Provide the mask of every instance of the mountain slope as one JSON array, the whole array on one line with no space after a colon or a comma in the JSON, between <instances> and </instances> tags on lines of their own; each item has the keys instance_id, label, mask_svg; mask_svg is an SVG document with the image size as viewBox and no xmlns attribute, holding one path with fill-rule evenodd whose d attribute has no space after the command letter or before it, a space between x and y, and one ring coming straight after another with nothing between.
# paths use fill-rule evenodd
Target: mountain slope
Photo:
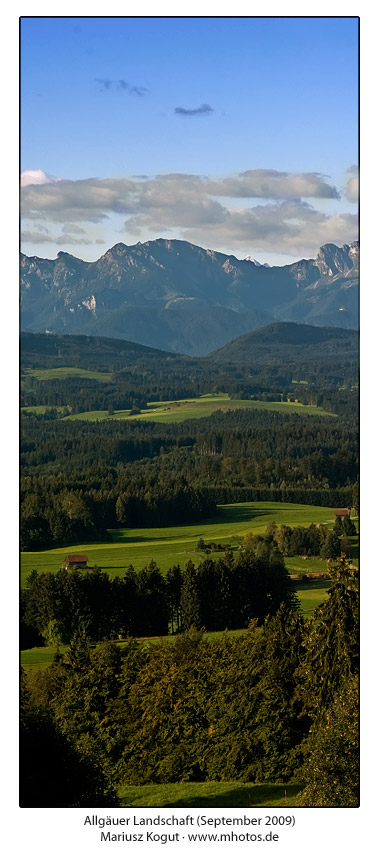
<instances>
[{"instance_id":1,"label":"mountain slope","mask_svg":"<svg viewBox=\"0 0 379 850\"><path fill-rule=\"evenodd\" d=\"M210 353L207 358L208 362L222 364L244 364L248 362L254 363L261 358L267 358L273 361L304 361L304 359L321 360L351 358L355 360L358 356L358 331L332 327L321 327L287 322L289 323L273 323L265 327L237 338L220 349Z\"/></svg>"},{"instance_id":2,"label":"mountain slope","mask_svg":"<svg viewBox=\"0 0 379 850\"><path fill-rule=\"evenodd\" d=\"M61 251L55 261L21 255L21 325L24 330L117 337L167 350L203 355L238 336L276 320L356 328L358 321L358 245L338 247L330 244L322 247L315 260L305 260L283 267L257 266L249 260L238 260L234 257L201 248L184 241L159 239L130 246L118 243L95 262L88 263Z\"/></svg>"},{"instance_id":3,"label":"mountain slope","mask_svg":"<svg viewBox=\"0 0 379 850\"><path fill-rule=\"evenodd\" d=\"M58 336L51 334L21 332L20 359L22 368L40 368L45 369L63 367L79 367L84 369L112 371L116 372L126 367L137 366L143 369L145 364L153 364L160 368L164 368L168 361L184 360L190 359L177 354L145 346L125 340L99 336L69 335Z\"/></svg>"}]
</instances>

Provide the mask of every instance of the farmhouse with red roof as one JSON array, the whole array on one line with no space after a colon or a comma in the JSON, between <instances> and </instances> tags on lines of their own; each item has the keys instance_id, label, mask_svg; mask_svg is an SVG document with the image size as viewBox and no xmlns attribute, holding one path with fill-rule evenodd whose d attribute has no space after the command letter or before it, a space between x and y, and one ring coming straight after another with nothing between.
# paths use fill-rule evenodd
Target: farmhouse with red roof
<instances>
[{"instance_id":1,"label":"farmhouse with red roof","mask_svg":"<svg viewBox=\"0 0 379 850\"><path fill-rule=\"evenodd\" d=\"M350 508L344 508L342 509L335 509L334 511L334 515L343 517L344 516L350 516L351 510Z\"/></svg>"},{"instance_id":2,"label":"farmhouse with red roof","mask_svg":"<svg viewBox=\"0 0 379 850\"><path fill-rule=\"evenodd\" d=\"M62 565L62 569L70 570L74 570L87 567L88 560L88 556L85 554L75 554L71 555L67 555Z\"/></svg>"}]
</instances>

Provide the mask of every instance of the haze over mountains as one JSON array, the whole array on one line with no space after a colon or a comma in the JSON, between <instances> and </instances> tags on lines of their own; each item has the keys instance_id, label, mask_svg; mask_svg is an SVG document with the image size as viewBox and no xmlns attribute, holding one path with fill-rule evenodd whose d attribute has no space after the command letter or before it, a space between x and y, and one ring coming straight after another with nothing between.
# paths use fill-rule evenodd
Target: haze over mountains
<instances>
[{"instance_id":1,"label":"haze over mountains","mask_svg":"<svg viewBox=\"0 0 379 850\"><path fill-rule=\"evenodd\" d=\"M357 242L339 247L330 243L321 247L315 259L304 260L282 267L258 266L249 259L241 260L179 240L159 239L130 246L118 243L95 262L86 262L62 251L55 260L21 255L21 326L23 330L61 334L82 334L123 339L168 351L202 355L221 347L236 337L274 322L292 322L318 326L355 329L358 325L358 271L359 249Z\"/></svg>"}]
</instances>

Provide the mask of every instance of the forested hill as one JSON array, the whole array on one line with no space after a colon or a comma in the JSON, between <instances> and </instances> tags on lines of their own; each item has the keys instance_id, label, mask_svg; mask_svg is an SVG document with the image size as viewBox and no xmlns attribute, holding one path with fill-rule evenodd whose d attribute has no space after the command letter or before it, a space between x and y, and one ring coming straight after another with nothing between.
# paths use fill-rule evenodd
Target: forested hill
<instances>
[{"instance_id":1,"label":"forested hill","mask_svg":"<svg viewBox=\"0 0 379 850\"><path fill-rule=\"evenodd\" d=\"M215 350L205 357L191 357L146 346L122 339L92 336L21 333L21 365L26 368L57 368L63 366L73 366L85 369L97 369L117 372L134 364L142 366L145 361L151 368L155 363L160 370L163 362L209 369L211 364L246 364L250 359L252 366L255 359L283 362L310 360L328 360L336 364L347 357L351 362L358 361L358 331L332 327L320 327L290 322L277 322L236 338L220 349Z\"/></svg>"},{"instance_id":2,"label":"forested hill","mask_svg":"<svg viewBox=\"0 0 379 850\"><path fill-rule=\"evenodd\" d=\"M197 398L203 394L226 393L235 398L274 402L290 400L315 405L333 413L350 412L356 416L358 372L357 332L335 328L323 328L291 323L277 323L239 338L207 357L194 357L167 352L123 340L97 337L22 333L21 338L21 404L25 415L36 415L32 408L37 406L68 407L71 413L99 410L146 409L148 402ZM32 370L46 370L44 375Z\"/></svg>"},{"instance_id":3,"label":"forested hill","mask_svg":"<svg viewBox=\"0 0 379 850\"><path fill-rule=\"evenodd\" d=\"M262 358L283 360L302 359L309 359L338 361L345 356L355 360L358 356L358 332L354 330L331 327L319 327L291 322L277 322L241 336L208 355L208 361L218 363L244 363L250 359Z\"/></svg>"},{"instance_id":4,"label":"forested hill","mask_svg":"<svg viewBox=\"0 0 379 850\"><path fill-rule=\"evenodd\" d=\"M114 339L107 337L94 337L82 335L64 335L60 336L53 334L21 332L21 365L26 368L56 368L64 366L111 371L118 371L132 363L138 363L167 360L174 360L182 356L122 339Z\"/></svg>"}]
</instances>

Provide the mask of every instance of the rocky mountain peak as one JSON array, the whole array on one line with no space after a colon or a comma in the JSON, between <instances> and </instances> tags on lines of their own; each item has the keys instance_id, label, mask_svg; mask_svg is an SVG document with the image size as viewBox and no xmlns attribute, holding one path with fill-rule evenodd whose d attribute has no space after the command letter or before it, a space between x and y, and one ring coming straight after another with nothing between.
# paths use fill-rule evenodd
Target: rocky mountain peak
<instances>
[{"instance_id":1,"label":"rocky mountain peak","mask_svg":"<svg viewBox=\"0 0 379 850\"><path fill-rule=\"evenodd\" d=\"M27 330L117 337L158 348L192 354L202 354L219 347L236 337L276 321L356 328L358 323L357 276L359 243L338 247L331 243L321 246L316 258L278 267L265 267L183 241L163 238L129 246L122 242L116 244L94 262L86 262L62 251L55 260L21 256L21 328Z\"/></svg>"},{"instance_id":2,"label":"rocky mountain peak","mask_svg":"<svg viewBox=\"0 0 379 850\"><path fill-rule=\"evenodd\" d=\"M332 276L350 271L354 265L355 250L351 251L351 246L345 245L340 248L332 243L327 243L320 248L315 261L315 264L322 275Z\"/></svg>"},{"instance_id":3,"label":"rocky mountain peak","mask_svg":"<svg viewBox=\"0 0 379 850\"><path fill-rule=\"evenodd\" d=\"M244 256L244 261L248 261L250 262L257 267L264 267L268 268L270 267L268 263L262 263L257 260L248 254L245 258Z\"/></svg>"}]
</instances>

